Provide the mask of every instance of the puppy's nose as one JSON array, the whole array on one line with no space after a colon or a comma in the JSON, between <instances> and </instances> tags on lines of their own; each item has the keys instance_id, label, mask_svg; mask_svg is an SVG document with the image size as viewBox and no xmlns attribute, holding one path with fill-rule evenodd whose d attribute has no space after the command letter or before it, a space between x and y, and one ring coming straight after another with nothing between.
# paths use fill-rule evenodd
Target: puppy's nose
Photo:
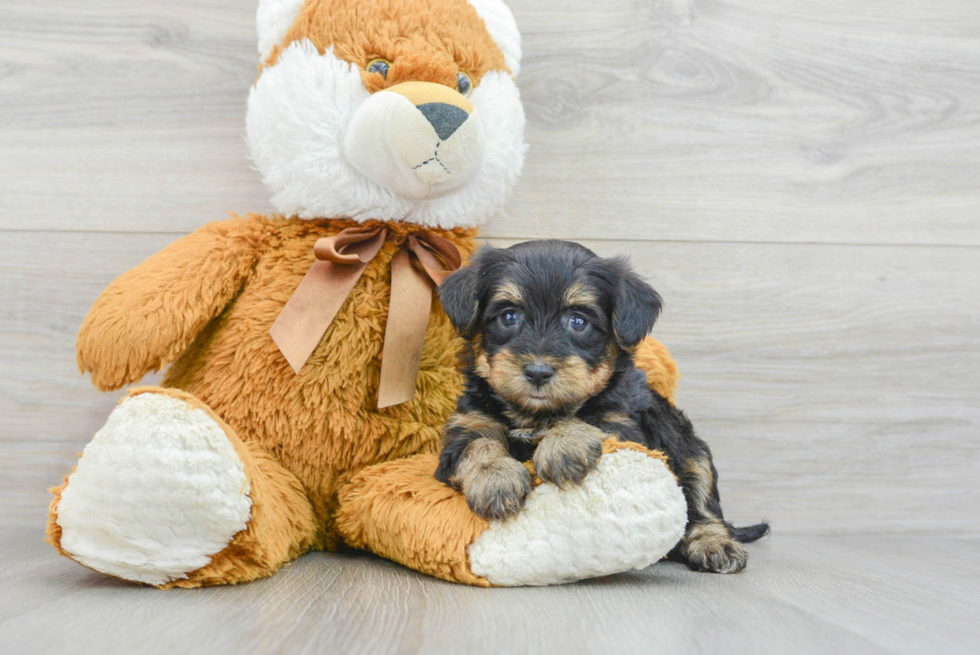
<instances>
[{"instance_id":1,"label":"puppy's nose","mask_svg":"<svg viewBox=\"0 0 980 655\"><path fill-rule=\"evenodd\" d=\"M554 368L546 363L540 361L536 361L526 365L523 370L525 377L534 385L538 387L542 386L550 380L554 376L555 372Z\"/></svg>"},{"instance_id":2,"label":"puppy's nose","mask_svg":"<svg viewBox=\"0 0 980 655\"><path fill-rule=\"evenodd\" d=\"M417 108L430 123L441 140L446 141L468 119L469 114L461 108L443 102L435 102L419 105Z\"/></svg>"}]
</instances>

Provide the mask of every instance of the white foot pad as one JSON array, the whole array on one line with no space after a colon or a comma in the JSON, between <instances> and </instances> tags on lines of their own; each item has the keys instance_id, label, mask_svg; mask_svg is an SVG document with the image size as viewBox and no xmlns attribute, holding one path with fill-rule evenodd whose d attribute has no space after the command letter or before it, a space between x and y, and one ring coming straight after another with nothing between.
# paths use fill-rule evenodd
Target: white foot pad
<instances>
[{"instance_id":1,"label":"white foot pad","mask_svg":"<svg viewBox=\"0 0 980 655\"><path fill-rule=\"evenodd\" d=\"M492 524L468 549L472 572L488 579L493 585L508 586L557 584L647 567L662 558L682 538L687 518L687 507L682 491L663 462L633 450L621 450L602 457L596 470L589 474L581 486L563 491L549 483L538 486L529 496L524 509L514 518Z\"/></svg>"},{"instance_id":2,"label":"white foot pad","mask_svg":"<svg viewBox=\"0 0 980 655\"><path fill-rule=\"evenodd\" d=\"M164 394L144 393L124 400L85 449L76 471L70 477L57 508L57 523L62 529L61 547L79 563L104 573L129 580L157 585L181 578L209 563L211 556L223 550L235 535L245 528L250 516L249 486L242 463L222 428L201 409L191 409L186 402Z\"/></svg>"}]
</instances>

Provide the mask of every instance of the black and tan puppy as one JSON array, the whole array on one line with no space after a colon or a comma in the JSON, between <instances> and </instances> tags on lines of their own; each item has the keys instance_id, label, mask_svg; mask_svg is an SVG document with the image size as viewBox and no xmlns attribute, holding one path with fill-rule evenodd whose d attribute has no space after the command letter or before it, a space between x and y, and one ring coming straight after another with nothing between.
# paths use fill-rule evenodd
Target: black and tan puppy
<instances>
[{"instance_id":1,"label":"black and tan puppy","mask_svg":"<svg viewBox=\"0 0 980 655\"><path fill-rule=\"evenodd\" d=\"M665 453L682 486L689 507L686 535L670 555L697 570L731 573L744 569L748 554L739 542L755 541L769 531L766 524L739 529L724 521L717 486L717 476L708 446L697 437L687 416L649 388L644 374L634 366L632 351L652 328L661 308L661 297L632 271L626 261L603 259L576 243L538 240L503 249L483 248L469 265L449 277L439 289L442 306L469 346L465 371L465 389L446 427L445 442L436 477L464 493L472 510L485 518L500 519L519 512L531 487L531 475L521 462L532 460L538 476L563 488L580 482L600 459L602 441L612 435Z\"/></svg>"}]
</instances>

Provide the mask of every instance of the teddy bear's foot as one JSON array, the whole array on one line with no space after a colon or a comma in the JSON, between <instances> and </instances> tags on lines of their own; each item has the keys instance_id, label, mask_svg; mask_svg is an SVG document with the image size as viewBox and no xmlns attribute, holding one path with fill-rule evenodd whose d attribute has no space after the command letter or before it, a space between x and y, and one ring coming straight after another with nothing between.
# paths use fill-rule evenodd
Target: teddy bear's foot
<instances>
[{"instance_id":1,"label":"teddy bear's foot","mask_svg":"<svg viewBox=\"0 0 980 655\"><path fill-rule=\"evenodd\" d=\"M251 515L250 485L243 464L222 428L201 409L191 409L187 402L169 395L146 393L124 399L88 445L62 493L56 509L61 549L81 564L101 572L132 581L161 585L208 565L211 556L223 550L237 533L245 529Z\"/></svg>"},{"instance_id":2,"label":"teddy bear's foot","mask_svg":"<svg viewBox=\"0 0 980 655\"><path fill-rule=\"evenodd\" d=\"M275 570L310 543L314 529L309 503L294 496L284 503L277 489L264 494L261 487L284 487L288 496L290 480L285 478L270 486L269 475L276 463L253 456L232 430L192 395L175 390L154 388L135 391L114 410L107 422L86 447L77 467L55 493L47 537L62 553L91 569L126 580L155 585L195 586L249 580ZM269 518L269 503L280 503L298 519L291 522ZM303 494L297 482L292 496Z\"/></svg>"},{"instance_id":3,"label":"teddy bear's foot","mask_svg":"<svg viewBox=\"0 0 980 655\"><path fill-rule=\"evenodd\" d=\"M603 454L594 470L587 474L580 485L561 490L553 484L542 484L530 495L523 511L514 519L493 523L467 549L471 570L496 585L505 586L559 584L647 567L665 556L683 535L687 517L687 508L683 493L661 455L638 446L609 439L603 443Z\"/></svg>"},{"instance_id":4,"label":"teddy bear's foot","mask_svg":"<svg viewBox=\"0 0 980 655\"><path fill-rule=\"evenodd\" d=\"M540 484L531 492L522 511L510 520L486 522L471 512L463 495L440 483L434 477L438 456L423 455L369 467L354 477L341 493L336 525L348 544L368 549L420 571L452 581L485 586L507 586L557 584L645 567L664 557L683 535L687 517L685 497L661 454L634 445L607 438L597 467L577 486L563 491L552 484Z\"/></svg>"}]
</instances>

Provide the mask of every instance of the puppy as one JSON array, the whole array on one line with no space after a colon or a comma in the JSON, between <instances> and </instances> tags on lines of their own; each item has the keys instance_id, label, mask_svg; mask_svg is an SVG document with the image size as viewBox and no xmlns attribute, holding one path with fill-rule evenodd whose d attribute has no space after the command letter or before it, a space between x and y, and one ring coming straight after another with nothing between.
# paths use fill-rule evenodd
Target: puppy
<instances>
[{"instance_id":1,"label":"puppy","mask_svg":"<svg viewBox=\"0 0 980 655\"><path fill-rule=\"evenodd\" d=\"M768 532L767 523L739 529L724 521L717 485L717 475L708 446L697 437L688 418L647 385L645 374L635 367L632 351L653 327L661 308L661 297L632 270L624 259L602 259L581 245L559 241L535 241L505 249L483 248L469 265L447 278L439 290L442 306L469 346L465 361L465 389L448 424L436 478L464 493L473 512L488 519L502 519L519 512L533 484L524 462L530 460L541 479L563 488L580 483L600 458L602 441L610 435L664 452L683 489L689 507L686 534L670 555L697 570L731 574L744 569L748 553L740 543L754 541Z\"/></svg>"}]
</instances>

